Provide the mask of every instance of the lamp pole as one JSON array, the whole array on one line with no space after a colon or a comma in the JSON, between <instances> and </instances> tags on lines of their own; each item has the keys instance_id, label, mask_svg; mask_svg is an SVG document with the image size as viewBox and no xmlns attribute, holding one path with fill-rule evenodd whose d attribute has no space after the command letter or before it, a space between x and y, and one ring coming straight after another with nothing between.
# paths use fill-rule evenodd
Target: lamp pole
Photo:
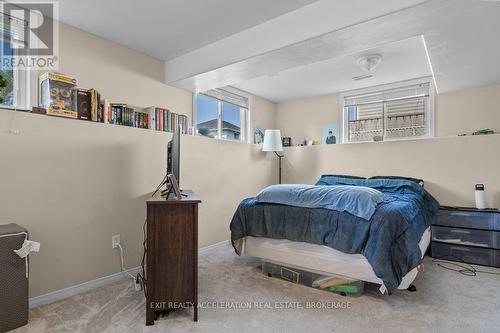
<instances>
[{"instance_id":1,"label":"lamp pole","mask_svg":"<svg viewBox=\"0 0 500 333\"><path fill-rule=\"evenodd\" d=\"M279 184L283 183L282 182L282 157L283 159L284 155L279 155L275 150L275 154L278 156L279 160Z\"/></svg>"}]
</instances>

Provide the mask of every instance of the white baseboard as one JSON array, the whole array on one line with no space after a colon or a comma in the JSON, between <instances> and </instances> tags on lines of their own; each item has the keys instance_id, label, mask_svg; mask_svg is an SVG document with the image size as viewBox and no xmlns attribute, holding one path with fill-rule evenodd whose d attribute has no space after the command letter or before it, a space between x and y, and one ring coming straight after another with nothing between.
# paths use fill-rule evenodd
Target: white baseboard
<instances>
[{"instance_id":1,"label":"white baseboard","mask_svg":"<svg viewBox=\"0 0 500 333\"><path fill-rule=\"evenodd\" d=\"M226 240L224 241L223 241L210 245L200 248L199 249L199 255L201 255L205 254L209 251L220 247L224 247L231 243L230 240Z\"/></svg>"},{"instance_id":2,"label":"white baseboard","mask_svg":"<svg viewBox=\"0 0 500 333\"><path fill-rule=\"evenodd\" d=\"M114 274L89 281L76 285L42 295L30 298L29 301L29 307L34 308L43 305L52 303L99 287L123 280L130 277L125 272L119 272ZM227 240L214 244L199 249L199 255L202 255L216 248L225 246L231 241ZM140 266L128 270L128 272L134 276L142 270Z\"/></svg>"},{"instance_id":3,"label":"white baseboard","mask_svg":"<svg viewBox=\"0 0 500 333\"><path fill-rule=\"evenodd\" d=\"M29 307L34 308L43 305L48 304L73 296L96 288L112 283L120 281L127 278L131 279L126 273L122 272L117 273L113 274L99 278L76 285L42 295L30 298L29 301ZM129 273L135 276L141 269L141 267L136 267L128 270Z\"/></svg>"}]
</instances>

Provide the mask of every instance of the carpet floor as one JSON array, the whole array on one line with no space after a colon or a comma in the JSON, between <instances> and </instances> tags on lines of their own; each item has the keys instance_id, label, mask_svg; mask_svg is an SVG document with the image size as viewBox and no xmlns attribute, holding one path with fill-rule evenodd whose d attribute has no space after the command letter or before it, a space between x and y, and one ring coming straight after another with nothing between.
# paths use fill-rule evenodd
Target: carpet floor
<instances>
[{"instance_id":1,"label":"carpet floor","mask_svg":"<svg viewBox=\"0 0 500 333\"><path fill-rule=\"evenodd\" d=\"M52 304L39 307L31 310L29 324L13 332L21 332L289 332L500 332L500 276L481 273L472 278L440 267L429 258L424 261L425 271L419 274L414 282L418 292L399 291L390 296L380 294L375 286L370 286L362 297L345 297L264 276L260 270L260 260L236 256L229 245L209 250L199 257L199 322L192 322L192 309L178 310L158 320L154 326L145 327L145 299L143 293L135 291L130 280L108 285ZM499 269L481 268L488 271L500 273Z\"/></svg>"}]
</instances>

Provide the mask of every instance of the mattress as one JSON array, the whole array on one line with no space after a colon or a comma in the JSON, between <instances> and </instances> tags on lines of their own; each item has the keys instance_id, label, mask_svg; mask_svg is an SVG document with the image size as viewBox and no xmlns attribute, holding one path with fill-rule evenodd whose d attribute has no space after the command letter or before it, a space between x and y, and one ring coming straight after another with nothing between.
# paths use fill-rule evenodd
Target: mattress
<instances>
[{"instance_id":1,"label":"mattress","mask_svg":"<svg viewBox=\"0 0 500 333\"><path fill-rule=\"evenodd\" d=\"M296 242L283 239L274 239L262 237L256 237L248 236L244 238L242 255L250 256L260 258L267 261L285 265L327 275L335 275L373 283L383 285L382 280L376 276L371 266L366 258L361 254L348 254L325 246L301 242ZM399 289L407 289L413 281L419 270L415 268L404 276L398 288ZM430 227L425 230L420 240L419 245L423 257L430 243Z\"/></svg>"}]
</instances>

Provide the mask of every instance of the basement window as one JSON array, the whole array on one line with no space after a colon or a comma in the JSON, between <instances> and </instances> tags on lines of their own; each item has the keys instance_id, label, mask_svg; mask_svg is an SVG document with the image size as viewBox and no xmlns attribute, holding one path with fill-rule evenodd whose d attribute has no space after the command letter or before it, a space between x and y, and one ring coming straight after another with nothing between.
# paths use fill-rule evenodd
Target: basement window
<instances>
[{"instance_id":1,"label":"basement window","mask_svg":"<svg viewBox=\"0 0 500 333\"><path fill-rule=\"evenodd\" d=\"M194 104L195 104L194 113L195 124L199 135L220 139L248 142L248 132L250 95L231 87L225 87L211 90L201 93L196 93Z\"/></svg>"},{"instance_id":2,"label":"basement window","mask_svg":"<svg viewBox=\"0 0 500 333\"><path fill-rule=\"evenodd\" d=\"M347 143L389 140L397 140L432 137L434 136L434 88L431 79L421 79L350 92L342 94L340 99L343 124L343 142Z\"/></svg>"},{"instance_id":3,"label":"basement window","mask_svg":"<svg viewBox=\"0 0 500 333\"><path fill-rule=\"evenodd\" d=\"M13 20L9 18L7 14L0 13L0 108L28 110L35 104L36 98L36 87L39 73L35 70L13 68L8 66L9 62L4 60L14 57L18 55L19 49L24 47L26 43L22 37L23 35L18 33L28 22L21 20Z\"/></svg>"}]
</instances>

